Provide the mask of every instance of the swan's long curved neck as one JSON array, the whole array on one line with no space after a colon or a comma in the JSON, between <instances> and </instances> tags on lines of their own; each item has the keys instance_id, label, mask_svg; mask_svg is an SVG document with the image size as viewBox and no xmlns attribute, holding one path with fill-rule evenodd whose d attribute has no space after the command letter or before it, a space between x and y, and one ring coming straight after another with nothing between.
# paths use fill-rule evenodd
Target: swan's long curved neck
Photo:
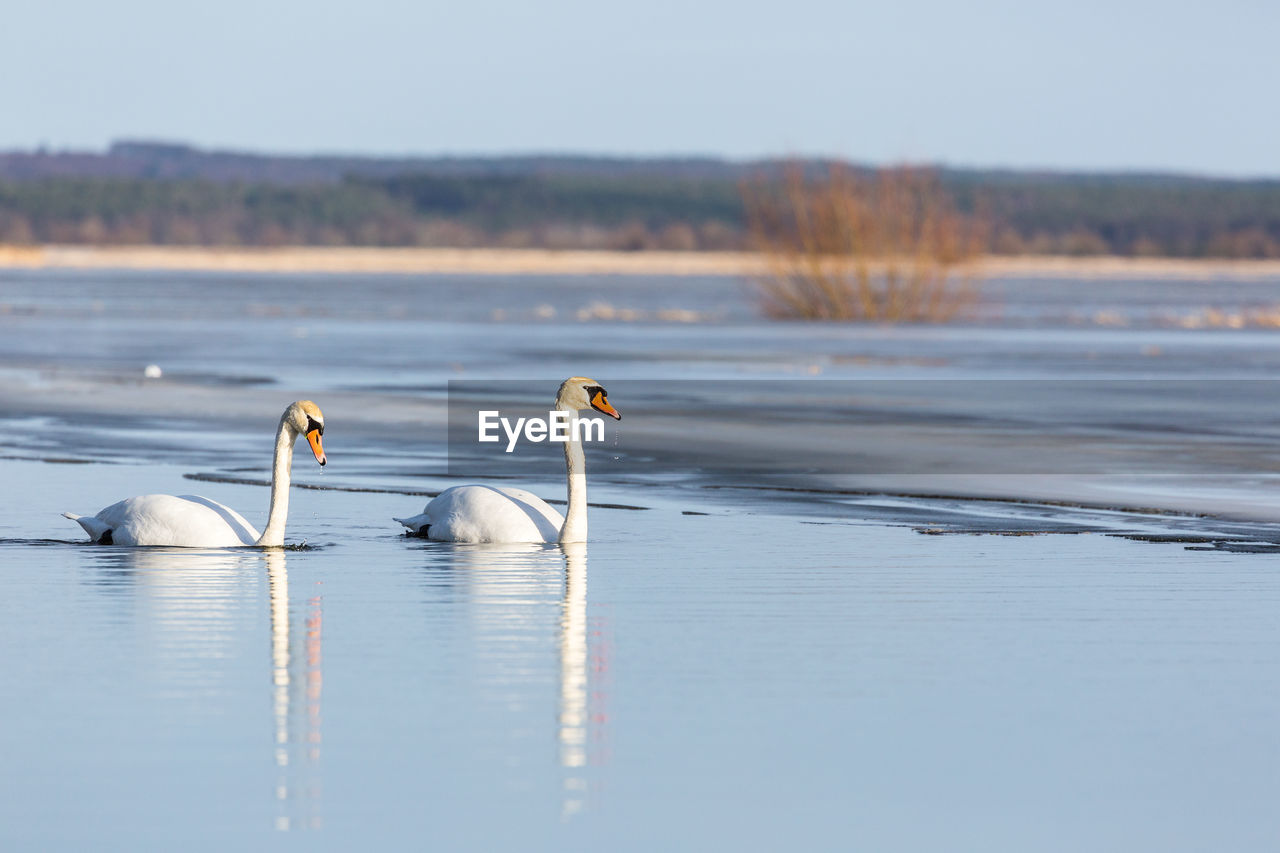
<instances>
[{"instance_id":1,"label":"swan's long curved neck","mask_svg":"<svg viewBox=\"0 0 1280 853\"><path fill-rule=\"evenodd\" d=\"M281 547L284 543L284 532L288 513L289 495L293 449L296 435L283 416L278 428L272 474L270 504L267 524L255 545L262 547Z\"/></svg>"},{"instance_id":2,"label":"swan's long curved neck","mask_svg":"<svg viewBox=\"0 0 1280 853\"><path fill-rule=\"evenodd\" d=\"M587 511L585 458L582 446L578 438L578 428L571 423L570 430L570 440L564 444L568 484L568 507L558 540L562 543L571 542L584 542L587 538ZM573 412L573 418L576 419L577 413Z\"/></svg>"}]
</instances>

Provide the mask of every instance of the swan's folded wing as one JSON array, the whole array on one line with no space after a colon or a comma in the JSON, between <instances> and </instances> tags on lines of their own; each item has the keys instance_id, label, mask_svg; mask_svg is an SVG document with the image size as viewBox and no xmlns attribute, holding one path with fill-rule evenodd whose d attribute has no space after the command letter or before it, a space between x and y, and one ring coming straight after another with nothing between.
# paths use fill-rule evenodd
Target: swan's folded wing
<instances>
[{"instance_id":1,"label":"swan's folded wing","mask_svg":"<svg viewBox=\"0 0 1280 853\"><path fill-rule=\"evenodd\" d=\"M521 489L476 485L467 485L448 488L429 503L424 513L429 519L431 539L473 543L555 542L563 520L557 512L531 493Z\"/></svg>"},{"instance_id":2,"label":"swan's folded wing","mask_svg":"<svg viewBox=\"0 0 1280 853\"><path fill-rule=\"evenodd\" d=\"M255 544L258 532L234 510L203 497L154 494L131 497L101 510L95 520L110 530L113 545L191 547L236 547ZM76 519L84 526L87 519Z\"/></svg>"}]
</instances>

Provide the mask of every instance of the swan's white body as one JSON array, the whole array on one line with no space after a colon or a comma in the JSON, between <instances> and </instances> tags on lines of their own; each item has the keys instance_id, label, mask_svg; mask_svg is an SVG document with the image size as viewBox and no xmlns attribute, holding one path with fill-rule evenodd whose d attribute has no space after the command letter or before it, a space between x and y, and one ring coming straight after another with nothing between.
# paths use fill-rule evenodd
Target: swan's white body
<instances>
[{"instance_id":1,"label":"swan's white body","mask_svg":"<svg viewBox=\"0 0 1280 853\"><path fill-rule=\"evenodd\" d=\"M536 495L522 489L479 485L464 485L447 489L433 499L419 515L397 520L415 534L421 534L426 527L426 537L433 540L475 543L555 543L565 521L561 514Z\"/></svg>"},{"instance_id":2,"label":"swan's white body","mask_svg":"<svg viewBox=\"0 0 1280 853\"><path fill-rule=\"evenodd\" d=\"M267 528L261 533L237 512L215 501L199 496L146 495L129 498L106 507L94 516L62 515L77 522L96 543L121 545L218 548L247 546L282 547L287 514L293 445L298 435L306 434L318 462L323 466L326 460L319 437L323 431L323 416L313 402L300 400L286 409L278 427L272 477L272 489Z\"/></svg>"},{"instance_id":3,"label":"swan's white body","mask_svg":"<svg viewBox=\"0 0 1280 853\"><path fill-rule=\"evenodd\" d=\"M78 522L95 542L100 542L105 534L111 532L111 544L140 546L234 547L255 545L261 537L260 533L237 512L215 501L200 496L155 494L129 498L107 507L92 517L76 516L70 513L63 514Z\"/></svg>"},{"instance_id":4,"label":"swan's white body","mask_svg":"<svg viewBox=\"0 0 1280 853\"><path fill-rule=\"evenodd\" d=\"M587 513L585 459L577 430L570 428L571 439L564 444L568 482L568 505L565 517L535 495L522 489L481 485L468 485L449 488L429 502L420 515L396 519L412 533L432 540L468 543L527 543L584 542L587 535ZM619 415L608 402L603 388L589 378L573 377L563 383L556 398L556 408L576 414L580 409L593 408L620 420Z\"/></svg>"}]
</instances>

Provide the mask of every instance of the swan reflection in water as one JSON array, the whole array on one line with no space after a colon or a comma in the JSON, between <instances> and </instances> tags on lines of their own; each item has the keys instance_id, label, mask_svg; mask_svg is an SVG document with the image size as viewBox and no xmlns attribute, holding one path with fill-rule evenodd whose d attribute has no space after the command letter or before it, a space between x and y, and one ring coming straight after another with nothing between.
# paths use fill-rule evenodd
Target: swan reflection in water
<instances>
[{"instance_id":1,"label":"swan reflection in water","mask_svg":"<svg viewBox=\"0 0 1280 853\"><path fill-rule=\"evenodd\" d=\"M587 573L585 543L566 543L561 546L565 557L565 577L560 626L560 679L559 728L560 764L564 769L562 818L567 819L584 808L588 785L586 776L589 714L588 690Z\"/></svg>"},{"instance_id":2,"label":"swan reflection in water","mask_svg":"<svg viewBox=\"0 0 1280 853\"><path fill-rule=\"evenodd\" d=\"M151 625L155 633L142 647L157 656L154 674L161 696L178 704L188 722L218 710L220 696L229 691L226 681L258 670L251 662L260 659L247 645L259 618L262 570L265 563L269 591L271 687L273 724L272 762L276 770L273 797L276 803L275 829L321 828L320 795L322 601L318 595L308 599L300 631L295 629L284 550L207 550L128 547L96 550L94 584L114 589L136 589L140 621ZM235 671L237 662L245 662L244 672Z\"/></svg>"},{"instance_id":3,"label":"swan reflection in water","mask_svg":"<svg viewBox=\"0 0 1280 853\"><path fill-rule=\"evenodd\" d=\"M562 818L567 820L584 809L590 789L589 767L601 763L591 745L602 740L604 690L597 684L592 692L591 677L604 673L603 647L592 648L591 638L600 628L588 624L587 543L567 543L555 546L532 544L446 545L424 549L446 555L445 565L455 581L462 577L473 609L479 677L493 690L489 698L521 708L531 689L530 673L545 672L551 664L558 680L557 702L551 732L562 791ZM558 658L553 665L545 656L552 638Z\"/></svg>"},{"instance_id":4,"label":"swan reflection in water","mask_svg":"<svg viewBox=\"0 0 1280 853\"><path fill-rule=\"evenodd\" d=\"M159 695L188 718L196 718L216 710L216 702L228 689L227 682L238 676L235 665L247 651L253 624L259 619L256 600L261 588L262 552L244 550L92 547L88 549L94 568L90 582L105 591L128 592L133 611L118 616L141 627L139 651L152 659L146 671Z\"/></svg>"},{"instance_id":5,"label":"swan reflection in water","mask_svg":"<svg viewBox=\"0 0 1280 853\"><path fill-rule=\"evenodd\" d=\"M323 827L320 805L322 794L319 767L321 745L322 651L322 597L317 595L307 599L303 629L302 656L296 657L291 621L289 587L285 553L277 548L265 552L270 592L272 678L277 778L275 794L279 809L275 819L275 829L283 831L294 829L319 829Z\"/></svg>"}]
</instances>

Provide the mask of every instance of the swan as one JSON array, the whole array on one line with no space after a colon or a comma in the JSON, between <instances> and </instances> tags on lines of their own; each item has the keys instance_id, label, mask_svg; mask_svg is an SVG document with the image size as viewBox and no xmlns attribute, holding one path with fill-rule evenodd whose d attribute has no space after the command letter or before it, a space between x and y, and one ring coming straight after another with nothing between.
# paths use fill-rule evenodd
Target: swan
<instances>
[{"instance_id":1,"label":"swan","mask_svg":"<svg viewBox=\"0 0 1280 853\"><path fill-rule=\"evenodd\" d=\"M585 542L587 534L587 513L585 459L577 430L569 429L570 440L564 443L568 485L567 515L563 517L543 500L523 489L482 485L455 486L445 490L428 503L421 514L407 518L395 518L412 534L433 540L469 543L548 543ZM605 389L596 381L583 377L572 377L560 385L555 404L556 409L573 413L590 408L620 420L622 416L609 404Z\"/></svg>"},{"instance_id":2,"label":"swan","mask_svg":"<svg viewBox=\"0 0 1280 853\"><path fill-rule=\"evenodd\" d=\"M261 534L237 512L219 503L200 496L145 495L129 498L107 507L94 516L80 516L67 512L63 516L79 523L94 542L100 544L221 548L242 546L281 547L284 543L284 531L288 510L290 475L294 442L299 435L305 435L317 461L323 467L327 461L322 444L324 421L320 410L312 401L296 401L285 409L277 430L269 514L266 528Z\"/></svg>"}]
</instances>

